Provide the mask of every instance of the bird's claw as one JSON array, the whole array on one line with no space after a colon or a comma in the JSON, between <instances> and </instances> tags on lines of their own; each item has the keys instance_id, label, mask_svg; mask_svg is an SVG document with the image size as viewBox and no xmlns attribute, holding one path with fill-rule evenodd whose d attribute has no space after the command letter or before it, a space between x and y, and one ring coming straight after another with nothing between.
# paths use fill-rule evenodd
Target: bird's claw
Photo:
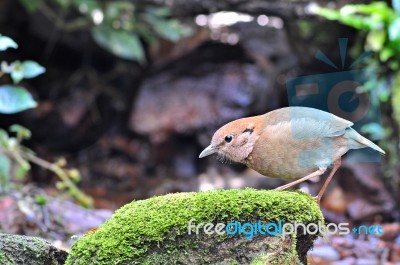
<instances>
[{"instance_id":1,"label":"bird's claw","mask_svg":"<svg viewBox=\"0 0 400 265\"><path fill-rule=\"evenodd\" d=\"M311 197L319 204L320 204L321 196L317 195L318 196Z\"/></svg>"}]
</instances>

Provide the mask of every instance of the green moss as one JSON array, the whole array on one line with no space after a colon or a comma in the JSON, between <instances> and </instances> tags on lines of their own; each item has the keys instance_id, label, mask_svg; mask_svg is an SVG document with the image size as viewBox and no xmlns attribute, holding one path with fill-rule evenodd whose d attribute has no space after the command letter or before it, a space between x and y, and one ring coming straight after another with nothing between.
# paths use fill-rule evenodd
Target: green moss
<instances>
[{"instance_id":1,"label":"green moss","mask_svg":"<svg viewBox=\"0 0 400 265\"><path fill-rule=\"evenodd\" d=\"M308 194L299 192L244 189L246 190L222 190L202 192L180 193L156 197L145 200L133 202L122 207L105 223L95 232L84 236L74 244L66 263L67 264L163 264L161 258L167 263L171 257L177 257L177 264L180 258L194 251L203 251L205 264L207 262L208 249L200 249L193 237L188 235L188 223L191 218L195 218L194 224L205 223L226 223L237 220L241 222L255 222L259 220L266 222L291 222L295 221L305 223L324 221L318 206ZM164 247L162 253L153 250L160 246ZM226 236L217 236L214 240L225 240ZM192 240L176 240L190 237ZM195 236L198 240L202 240L202 236Z\"/></svg>"},{"instance_id":2,"label":"green moss","mask_svg":"<svg viewBox=\"0 0 400 265\"><path fill-rule=\"evenodd\" d=\"M6 256L3 252L0 251L0 264L7 264L8 260Z\"/></svg>"}]
</instances>

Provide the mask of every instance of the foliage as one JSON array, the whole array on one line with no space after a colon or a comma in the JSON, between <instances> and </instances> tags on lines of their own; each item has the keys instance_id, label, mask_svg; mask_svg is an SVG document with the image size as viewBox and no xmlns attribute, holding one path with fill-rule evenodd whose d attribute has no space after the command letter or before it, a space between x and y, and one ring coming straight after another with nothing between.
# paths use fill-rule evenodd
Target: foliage
<instances>
[{"instance_id":1,"label":"foliage","mask_svg":"<svg viewBox=\"0 0 400 265\"><path fill-rule=\"evenodd\" d=\"M23 88L18 86L6 85L2 85L0 88L0 113L7 114L11 114L19 112L27 109L36 107L37 104L32 97L30 93Z\"/></svg>"},{"instance_id":2,"label":"foliage","mask_svg":"<svg viewBox=\"0 0 400 265\"><path fill-rule=\"evenodd\" d=\"M389 6L384 2L373 2L368 4L346 5L339 10L335 10L319 7L316 9L316 13L330 20L336 20L344 24L360 30L364 30L367 31L366 43L365 48L373 51L379 54L379 60L382 62L389 62L388 66L393 70L399 70L400 46L400 0L393 0L392 4L393 8Z\"/></svg>"},{"instance_id":3,"label":"foliage","mask_svg":"<svg viewBox=\"0 0 400 265\"><path fill-rule=\"evenodd\" d=\"M366 34L365 43L364 48L375 52L375 57L368 62L370 80L363 86L367 89L374 89L382 102L390 102L393 111L392 116L399 130L400 126L400 28L400 0L392 0L392 7L388 6L385 2L373 2L366 4L345 5L340 10L335 10L319 7L315 8L316 13L328 19L337 21L357 29ZM384 142L385 148L388 152L389 158L386 165L389 170L395 170L398 165L399 150L397 146L400 139L392 124L385 129L386 142ZM369 128L382 133L380 127L374 125ZM387 172L387 175L393 175L394 172Z\"/></svg>"},{"instance_id":4,"label":"foliage","mask_svg":"<svg viewBox=\"0 0 400 265\"><path fill-rule=\"evenodd\" d=\"M0 35L0 51L4 51L9 48L18 48L18 45L10 38L9 37Z\"/></svg>"},{"instance_id":5,"label":"foliage","mask_svg":"<svg viewBox=\"0 0 400 265\"><path fill-rule=\"evenodd\" d=\"M92 202L92 199L88 197L79 190L74 183L80 180L79 170L73 169L67 169L65 159L60 159L54 163L50 163L36 156L33 151L21 144L22 141L30 138L31 134L29 130L19 125L13 125L9 128L9 132L15 133L15 137L11 136L7 131L0 129L0 177L2 185L0 188L0 192L9 192L12 187L10 187L11 176L14 176L20 179L24 177L31 168L30 162L38 165L56 174L61 180L61 181L57 183L57 187L62 190L66 190L68 194L77 199L82 205L91 206ZM42 204L43 200L38 199Z\"/></svg>"},{"instance_id":6,"label":"foliage","mask_svg":"<svg viewBox=\"0 0 400 265\"><path fill-rule=\"evenodd\" d=\"M371 79L365 86L370 89L378 89L381 101L387 101L389 98L389 92L387 88L388 85L383 76L399 71L400 53L400 0L392 0L392 7L388 6L385 2L374 2L367 4L345 5L339 11L321 7L317 7L315 10L316 13L330 20L336 20L342 23L365 32L366 32L365 49L374 51L377 55L375 60L369 62L371 71L370 75ZM400 81L395 81L399 74L393 74L394 80L391 88L392 98L396 101L400 92L400 87L396 86ZM400 112L400 105L392 101L392 106L394 110L396 122L400 125L400 115L395 115Z\"/></svg>"},{"instance_id":7,"label":"foliage","mask_svg":"<svg viewBox=\"0 0 400 265\"><path fill-rule=\"evenodd\" d=\"M30 93L23 88L16 85L24 79L33 78L45 72L45 68L33 61L23 61L25 62L16 61L9 64L5 61L0 62L0 77L6 74L10 75L14 85L0 85L0 113L7 114L13 114L27 109L36 107L37 105ZM0 34L0 51L4 51L10 48L18 48L18 45L10 38Z\"/></svg>"},{"instance_id":8,"label":"foliage","mask_svg":"<svg viewBox=\"0 0 400 265\"><path fill-rule=\"evenodd\" d=\"M90 30L92 36L97 44L120 58L137 61L142 63L145 62L145 51L142 44L142 40L147 43L155 43L159 38L175 41L190 34L190 30L181 24L178 20L170 18L170 13L168 8L162 7L142 7L125 0L113 1L89 0L37 0L33 1L25 0L20 0L21 4L30 12L40 11L50 19L54 21L56 26L63 30L69 31L80 30ZM70 19L64 19L61 14L76 14L76 10L81 14Z\"/></svg>"},{"instance_id":9,"label":"foliage","mask_svg":"<svg viewBox=\"0 0 400 265\"><path fill-rule=\"evenodd\" d=\"M23 179L31 167L30 163L36 164L55 173L61 180L57 186L66 191L83 205L90 206L92 203L91 199L81 192L76 186L74 182L79 181L79 172L74 169L65 169L65 162L50 163L36 156L33 151L24 146L21 142L31 137L31 132L22 126L18 125L12 125L8 132L0 128L0 193L7 193L12 189L11 184L11 177L13 176L19 179ZM18 85L23 79L33 78L45 72L45 68L33 61L16 61L9 64L5 61L1 61L0 77L8 73L15 84L10 84L0 85L0 114L13 114L38 106L30 93L24 88ZM17 48L18 46L11 38L0 35L0 52L10 48Z\"/></svg>"}]
</instances>

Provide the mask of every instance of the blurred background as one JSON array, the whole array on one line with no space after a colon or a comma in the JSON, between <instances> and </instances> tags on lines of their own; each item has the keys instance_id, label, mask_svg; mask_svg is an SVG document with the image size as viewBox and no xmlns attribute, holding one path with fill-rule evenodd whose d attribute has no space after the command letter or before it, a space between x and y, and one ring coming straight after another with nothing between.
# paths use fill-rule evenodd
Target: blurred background
<instances>
[{"instance_id":1,"label":"blurred background","mask_svg":"<svg viewBox=\"0 0 400 265\"><path fill-rule=\"evenodd\" d=\"M264 177L240 165L220 163L216 158L198 159L200 151L208 145L215 130L225 123L238 118L260 114L288 105L287 81L292 78L344 71L365 52L370 52L360 65L368 77L356 92L370 94L380 105L380 123L369 123L359 128L364 135L378 143L387 153L378 164L346 161L337 173L322 201L322 209L327 222L347 222L353 225L381 224L385 232L383 236L333 237L319 241L310 256L311 264L386 264L400 262L399 183L400 65L400 1L386 2L352 1L239 1L149 0L135 1L67 0L0 0L0 129L0 229L6 233L40 235L68 248L70 235L78 235L101 224L114 210L131 201L169 193L249 187L269 189L282 185L283 181ZM316 193L323 182L309 182L300 187L307 192ZM337 69L325 61L314 58L319 49L335 65L346 63ZM347 52L342 54L337 38L347 38Z\"/></svg>"}]
</instances>

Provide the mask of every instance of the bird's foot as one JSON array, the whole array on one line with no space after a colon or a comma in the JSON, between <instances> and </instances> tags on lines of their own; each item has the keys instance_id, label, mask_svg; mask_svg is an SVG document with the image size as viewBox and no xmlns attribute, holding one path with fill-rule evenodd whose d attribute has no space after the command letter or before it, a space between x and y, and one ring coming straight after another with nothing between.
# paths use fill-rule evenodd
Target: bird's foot
<instances>
[{"instance_id":1,"label":"bird's foot","mask_svg":"<svg viewBox=\"0 0 400 265\"><path fill-rule=\"evenodd\" d=\"M289 188L305 181L314 177L322 175L326 170L326 168L319 168L318 170L306 176L291 182L285 185L279 187L274 190L276 190L281 191L285 189Z\"/></svg>"},{"instance_id":2,"label":"bird's foot","mask_svg":"<svg viewBox=\"0 0 400 265\"><path fill-rule=\"evenodd\" d=\"M318 204L320 204L321 196L319 195L312 197Z\"/></svg>"}]
</instances>

